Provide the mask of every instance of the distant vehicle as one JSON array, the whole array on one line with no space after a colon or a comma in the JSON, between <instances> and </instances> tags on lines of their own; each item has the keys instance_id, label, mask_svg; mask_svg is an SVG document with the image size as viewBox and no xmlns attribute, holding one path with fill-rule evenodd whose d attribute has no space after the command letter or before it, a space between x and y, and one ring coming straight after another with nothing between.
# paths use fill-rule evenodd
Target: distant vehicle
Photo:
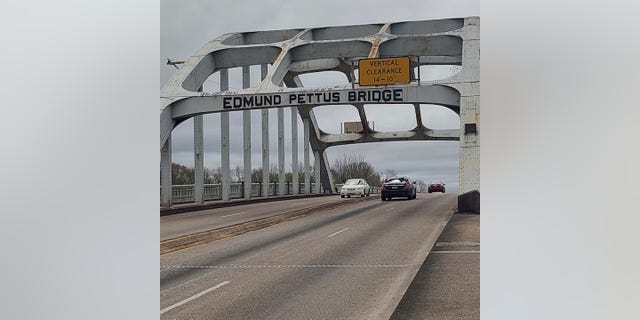
<instances>
[{"instance_id":1,"label":"distant vehicle","mask_svg":"<svg viewBox=\"0 0 640 320\"><path fill-rule=\"evenodd\" d=\"M428 189L428 193L436 192L440 192L445 193L445 184L441 182L437 183L433 183L429 184Z\"/></svg>"},{"instance_id":2,"label":"distant vehicle","mask_svg":"<svg viewBox=\"0 0 640 320\"><path fill-rule=\"evenodd\" d=\"M416 182L406 177L394 177L385 180L381 187L381 197L382 201L390 200L394 197L405 197L409 200L416 199Z\"/></svg>"},{"instance_id":3,"label":"distant vehicle","mask_svg":"<svg viewBox=\"0 0 640 320\"><path fill-rule=\"evenodd\" d=\"M363 179L348 179L340 189L340 194L341 198L348 197L352 195L358 195L362 197L370 195L370 185Z\"/></svg>"}]
</instances>

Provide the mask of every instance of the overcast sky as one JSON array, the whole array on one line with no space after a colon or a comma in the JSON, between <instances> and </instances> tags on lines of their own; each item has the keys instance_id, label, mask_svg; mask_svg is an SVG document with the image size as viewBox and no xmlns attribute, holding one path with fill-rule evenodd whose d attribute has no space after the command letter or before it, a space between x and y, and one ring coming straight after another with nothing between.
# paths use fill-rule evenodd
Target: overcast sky
<instances>
[{"instance_id":1,"label":"overcast sky","mask_svg":"<svg viewBox=\"0 0 640 320\"><path fill-rule=\"evenodd\" d=\"M254 1L172 1L162 0L161 5L161 35L159 65L161 72L161 87L176 69L165 64L167 58L185 60L208 42L224 33L281 29L332 26L472 16L480 16L479 1L348 1L296 1L276 0ZM380 172L393 168L400 174L427 181L445 181L450 192L458 192L458 151L459 145L457 141L414 141L359 144L331 148L327 150L330 162L345 153L360 154ZM369 121L374 121L376 130L383 131L407 130L416 125L416 119L410 105L373 105L364 107ZM359 121L355 107L345 105L314 108L320 128L326 132L339 133L341 122ZM193 167L193 121L189 120L177 127L172 134L173 162ZM216 114L204 115L205 153L205 166L211 168L220 167L220 116ZM421 105L423 120L428 127L436 129L459 128L459 117L448 109L436 106ZM231 166L242 165L242 112L230 112L230 156ZM346 77L335 71L320 74L300 76L303 84L308 87L333 85L347 83ZM261 124L260 111L252 111L252 167L261 167ZM277 164L277 109L270 109L270 138L271 164ZM285 134L286 168L291 170L291 116L288 107L285 111ZM422 78L442 78L458 70L454 67L443 66L435 68L423 69ZM239 68L230 71L230 88L241 88L241 76ZM205 84L204 91L216 91L219 79L214 74ZM302 123L298 118L299 144L299 162L303 159ZM251 67L252 86L256 84L259 77L259 67Z\"/></svg>"}]
</instances>

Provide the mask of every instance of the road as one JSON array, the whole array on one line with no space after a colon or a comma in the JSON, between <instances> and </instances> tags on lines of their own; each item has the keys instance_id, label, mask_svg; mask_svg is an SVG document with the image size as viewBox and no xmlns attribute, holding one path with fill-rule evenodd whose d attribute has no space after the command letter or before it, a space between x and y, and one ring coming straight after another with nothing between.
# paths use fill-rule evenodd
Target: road
<instances>
[{"instance_id":1,"label":"road","mask_svg":"<svg viewBox=\"0 0 640 320\"><path fill-rule=\"evenodd\" d=\"M453 194L420 194L416 200L366 201L316 214L311 216L161 256L161 319L376 319L389 317L424 260L456 206L457 197Z\"/></svg>"},{"instance_id":2,"label":"road","mask_svg":"<svg viewBox=\"0 0 640 320\"><path fill-rule=\"evenodd\" d=\"M316 198L306 198L282 201L267 202L213 209L163 216L161 218L161 240L170 239L185 235L221 227L278 214L286 211L306 208L329 203L342 202L346 203L351 202L351 198L342 199L338 197L318 197Z\"/></svg>"}]
</instances>

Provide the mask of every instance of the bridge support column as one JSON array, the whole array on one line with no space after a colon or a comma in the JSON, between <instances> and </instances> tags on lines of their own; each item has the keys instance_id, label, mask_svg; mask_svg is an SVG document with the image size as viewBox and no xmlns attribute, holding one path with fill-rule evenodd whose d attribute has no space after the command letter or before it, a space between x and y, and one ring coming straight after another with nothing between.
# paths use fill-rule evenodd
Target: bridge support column
<instances>
[{"instance_id":1,"label":"bridge support column","mask_svg":"<svg viewBox=\"0 0 640 320\"><path fill-rule=\"evenodd\" d=\"M479 38L479 18L465 19L465 34L463 38L462 65L462 76L464 81L470 84L462 87L460 91L460 154L458 212L480 212L480 129L479 64L480 55Z\"/></svg>"},{"instance_id":2,"label":"bridge support column","mask_svg":"<svg viewBox=\"0 0 640 320\"><path fill-rule=\"evenodd\" d=\"M243 170L244 180L244 199L251 199L252 184L251 177L251 110L243 110L243 148L244 152L243 156L244 166ZM243 88L250 88L250 66L242 66L243 76Z\"/></svg>"},{"instance_id":3,"label":"bridge support column","mask_svg":"<svg viewBox=\"0 0 640 320\"><path fill-rule=\"evenodd\" d=\"M335 193L334 183L332 175L330 171L329 162L326 154L326 150L320 151L320 181L325 192L326 193Z\"/></svg>"},{"instance_id":4,"label":"bridge support column","mask_svg":"<svg viewBox=\"0 0 640 320\"><path fill-rule=\"evenodd\" d=\"M479 130L479 123L476 122L476 110L475 106L479 103L477 95L476 97L461 97L461 127L459 165L459 187L458 212L474 212L479 213L480 203L479 190L480 192L480 153Z\"/></svg>"},{"instance_id":5,"label":"bridge support column","mask_svg":"<svg viewBox=\"0 0 640 320\"><path fill-rule=\"evenodd\" d=\"M314 156L314 178L315 182L314 189L314 193L318 194L320 193L321 179L321 152L319 151L313 150Z\"/></svg>"},{"instance_id":6,"label":"bridge support column","mask_svg":"<svg viewBox=\"0 0 640 320\"><path fill-rule=\"evenodd\" d=\"M229 144L229 112L224 112L220 114L221 122L221 169L222 173L221 190L221 197L223 201L230 201L230 173ZM222 69L220 72L220 91L228 91L228 69Z\"/></svg>"},{"instance_id":7,"label":"bridge support column","mask_svg":"<svg viewBox=\"0 0 640 320\"><path fill-rule=\"evenodd\" d=\"M278 122L278 195L283 196L285 193L285 165L284 142L284 112L283 108L278 108L277 112Z\"/></svg>"},{"instance_id":8,"label":"bridge support column","mask_svg":"<svg viewBox=\"0 0 640 320\"><path fill-rule=\"evenodd\" d=\"M310 131L309 118L303 118L303 140L304 146L303 150L304 154L304 186L305 194L311 194L310 160L309 151L310 139L309 141L310 135Z\"/></svg>"},{"instance_id":9,"label":"bridge support column","mask_svg":"<svg viewBox=\"0 0 640 320\"><path fill-rule=\"evenodd\" d=\"M261 109L262 123L262 176L262 197L269 197L270 172L269 149L269 113L268 109ZM267 64L261 64L261 78L263 79L266 77L268 70Z\"/></svg>"},{"instance_id":10,"label":"bridge support column","mask_svg":"<svg viewBox=\"0 0 640 320\"><path fill-rule=\"evenodd\" d=\"M299 188L298 165L298 137L297 108L292 106L291 111L291 121L292 143L292 180L293 188L292 195L299 195Z\"/></svg>"},{"instance_id":11,"label":"bridge support column","mask_svg":"<svg viewBox=\"0 0 640 320\"><path fill-rule=\"evenodd\" d=\"M165 143L161 149L161 160L160 164L161 170L161 207L170 207L172 204L172 171L171 138L170 133Z\"/></svg>"},{"instance_id":12,"label":"bridge support column","mask_svg":"<svg viewBox=\"0 0 640 320\"><path fill-rule=\"evenodd\" d=\"M194 172L194 202L197 204L202 204L204 201L204 155L203 148L204 150L203 118L202 114L194 117Z\"/></svg>"}]
</instances>

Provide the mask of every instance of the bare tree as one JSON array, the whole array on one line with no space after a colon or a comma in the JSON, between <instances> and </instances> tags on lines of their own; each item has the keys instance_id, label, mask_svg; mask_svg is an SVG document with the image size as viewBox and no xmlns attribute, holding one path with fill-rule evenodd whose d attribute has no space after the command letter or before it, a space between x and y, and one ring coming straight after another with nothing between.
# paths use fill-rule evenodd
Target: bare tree
<instances>
[{"instance_id":1,"label":"bare tree","mask_svg":"<svg viewBox=\"0 0 640 320\"><path fill-rule=\"evenodd\" d=\"M427 190L427 184L422 180L417 180L416 182L417 192L426 192Z\"/></svg>"},{"instance_id":2,"label":"bare tree","mask_svg":"<svg viewBox=\"0 0 640 320\"><path fill-rule=\"evenodd\" d=\"M231 171L231 177L234 182L237 182L244 181L244 174L243 169L241 166L237 165Z\"/></svg>"},{"instance_id":3,"label":"bare tree","mask_svg":"<svg viewBox=\"0 0 640 320\"><path fill-rule=\"evenodd\" d=\"M398 174L396 170L394 169L388 169L381 173L380 176L381 180L383 181L389 178L396 177Z\"/></svg>"},{"instance_id":4,"label":"bare tree","mask_svg":"<svg viewBox=\"0 0 640 320\"><path fill-rule=\"evenodd\" d=\"M378 185L380 182L380 175L376 173L372 165L364 160L364 156L353 154L343 154L342 158L337 159L330 169L335 183L343 183L347 180L353 178L363 178L371 185Z\"/></svg>"},{"instance_id":5,"label":"bare tree","mask_svg":"<svg viewBox=\"0 0 640 320\"><path fill-rule=\"evenodd\" d=\"M205 168L204 171L204 183L207 184L214 184L221 183L222 177L221 167L218 167L214 169Z\"/></svg>"},{"instance_id":6,"label":"bare tree","mask_svg":"<svg viewBox=\"0 0 640 320\"><path fill-rule=\"evenodd\" d=\"M194 169L186 166L175 163L172 163L172 185L183 185L194 184Z\"/></svg>"}]
</instances>

